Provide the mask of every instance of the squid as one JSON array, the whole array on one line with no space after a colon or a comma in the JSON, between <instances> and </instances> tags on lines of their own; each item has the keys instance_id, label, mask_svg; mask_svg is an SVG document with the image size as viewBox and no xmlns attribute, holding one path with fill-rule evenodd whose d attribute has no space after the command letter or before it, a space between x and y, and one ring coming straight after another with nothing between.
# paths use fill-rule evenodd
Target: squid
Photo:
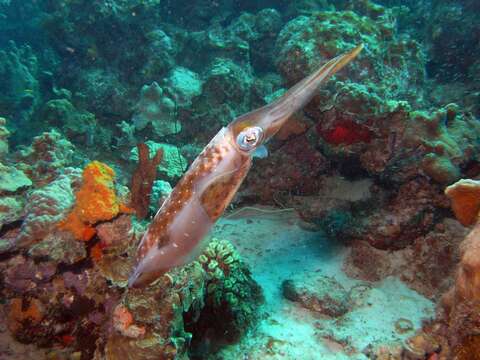
<instances>
[{"instance_id":1,"label":"squid","mask_svg":"<svg viewBox=\"0 0 480 360\"><path fill-rule=\"evenodd\" d=\"M186 264L194 260L204 248L208 232L222 214L231 201L251 167L254 152L274 136L291 115L306 105L314 95L319 86L357 56L364 46L360 45L349 52L330 60L313 73L296 84L277 100L263 107L238 117L220 130L198 156L161 206L142 238L137 249L136 264L128 281L128 287L145 287L173 268Z\"/></svg>"}]
</instances>

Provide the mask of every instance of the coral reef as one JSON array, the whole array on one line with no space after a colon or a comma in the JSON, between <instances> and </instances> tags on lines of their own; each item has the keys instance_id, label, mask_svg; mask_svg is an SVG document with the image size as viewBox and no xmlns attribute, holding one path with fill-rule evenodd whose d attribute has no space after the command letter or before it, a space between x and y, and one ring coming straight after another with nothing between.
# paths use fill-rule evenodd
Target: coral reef
<instances>
[{"instance_id":1,"label":"coral reef","mask_svg":"<svg viewBox=\"0 0 480 360\"><path fill-rule=\"evenodd\" d=\"M150 213L155 213L160 207L166 199L172 190L172 186L168 182L161 180L156 180L153 184L151 196L150 209Z\"/></svg>"},{"instance_id":2,"label":"coral reef","mask_svg":"<svg viewBox=\"0 0 480 360\"><path fill-rule=\"evenodd\" d=\"M232 206L272 205L299 213L301 226L349 249L342 266L350 277L377 284L394 275L421 294L439 303L437 318L401 348L384 345L351 356L468 359L478 348L477 258L480 160L480 60L478 1L346 0L256 1L162 1L158 0L42 1L0 0L0 281L0 354L20 358L95 359L206 358L226 343L238 341L255 320L261 292L240 257L227 242L214 240L196 261L165 276L145 292L125 290L133 251L147 223L131 216L130 205L141 220L155 212L191 162L218 129L237 116L271 102L324 61L362 43L366 46L358 60L327 83L304 109L293 116L268 145L269 157L257 159ZM316 288L288 275L284 288L286 296L323 315L341 316L350 308L344 291L325 278ZM322 340L348 350L349 339L336 344L326 331L318 331ZM27 346L23 351L10 337L45 348L40 353ZM397 332L409 331L410 323L399 321ZM279 348L279 341L271 339L266 349Z\"/></svg>"},{"instance_id":3,"label":"coral reef","mask_svg":"<svg viewBox=\"0 0 480 360\"><path fill-rule=\"evenodd\" d=\"M20 220L22 218L25 201L22 196L4 196L0 198L0 228L5 225L13 223Z\"/></svg>"},{"instance_id":4,"label":"coral reef","mask_svg":"<svg viewBox=\"0 0 480 360\"><path fill-rule=\"evenodd\" d=\"M64 98L50 100L45 104L42 110L41 117L44 124L51 128L54 127L62 129L62 133L66 135L68 139L78 144L84 144L87 146L99 145L102 141L98 141L98 137L102 135L102 132L97 123L94 114L87 111L78 110L69 100Z\"/></svg>"},{"instance_id":5,"label":"coral reef","mask_svg":"<svg viewBox=\"0 0 480 360\"><path fill-rule=\"evenodd\" d=\"M380 7L380 14L374 17L362 16L350 11L322 11L310 16L300 16L288 22L279 34L276 43L276 52L277 66L282 75L291 83L298 80L311 72L318 63L346 50L359 43L365 43L366 50L356 63L345 74L352 74L350 82L336 82L334 91L322 95L323 106L327 107L332 101L336 101L336 106L345 111L356 114L369 114L373 111L382 111L382 102L389 99L407 99L421 102L421 93L424 80L424 71L425 57L419 44L410 38L395 34L391 10Z\"/></svg>"},{"instance_id":6,"label":"coral reef","mask_svg":"<svg viewBox=\"0 0 480 360\"><path fill-rule=\"evenodd\" d=\"M244 333L255 317L256 309L262 300L261 291L251 277L247 267L242 263L232 246L226 241L213 240L198 260L183 268L172 271L158 280L150 287L141 290L133 289L128 292L122 302L115 310L113 321L114 330L108 338L105 347L105 355L107 359L116 359L125 358L126 353L131 359L148 359L161 357L166 359L188 358L190 342L192 347L190 351L199 355L201 340L209 337L212 342L232 341Z\"/></svg>"},{"instance_id":7,"label":"coral reef","mask_svg":"<svg viewBox=\"0 0 480 360\"><path fill-rule=\"evenodd\" d=\"M192 353L205 351L199 344L214 332L219 345L239 339L256 319L257 308L262 302L261 290L252 278L249 271L229 242L214 239L197 261L185 267L176 269L163 277L152 286L142 290L125 290L127 279L131 269L134 248L139 239L127 214L95 226L100 254L95 253L94 248L76 240L69 232L51 232L41 241L31 246L28 252L20 254L13 252L0 265L2 284L0 291L5 302L0 305L1 314L5 317L5 323L15 339L24 343L48 347L49 356L56 358L64 356L70 357L120 359L126 357L136 359L165 358L187 358ZM212 324L212 314L218 321Z\"/></svg>"}]
</instances>

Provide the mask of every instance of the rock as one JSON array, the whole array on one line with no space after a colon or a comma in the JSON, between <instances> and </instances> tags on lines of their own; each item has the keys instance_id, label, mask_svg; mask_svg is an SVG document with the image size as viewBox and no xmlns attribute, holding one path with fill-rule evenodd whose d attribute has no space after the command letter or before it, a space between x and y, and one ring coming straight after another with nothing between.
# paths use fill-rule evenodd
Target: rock
<instances>
[{"instance_id":1,"label":"rock","mask_svg":"<svg viewBox=\"0 0 480 360\"><path fill-rule=\"evenodd\" d=\"M281 286L283 295L288 300L299 303L299 305L307 309L316 313L332 317L340 317L349 311L349 297L348 293L334 278L323 276L319 276L314 279L310 279L304 283L295 284L293 280L287 280L283 281Z\"/></svg>"},{"instance_id":2,"label":"rock","mask_svg":"<svg viewBox=\"0 0 480 360\"><path fill-rule=\"evenodd\" d=\"M284 280L282 283L281 287L283 296L288 300L295 302L297 302L301 301L301 297L297 289L293 280Z\"/></svg>"},{"instance_id":3,"label":"rock","mask_svg":"<svg viewBox=\"0 0 480 360\"><path fill-rule=\"evenodd\" d=\"M361 241L357 241L352 243L348 254L344 261L343 269L347 275L353 278L373 282L381 280L392 274L392 262L387 251L377 249L373 247L366 242Z\"/></svg>"}]
</instances>

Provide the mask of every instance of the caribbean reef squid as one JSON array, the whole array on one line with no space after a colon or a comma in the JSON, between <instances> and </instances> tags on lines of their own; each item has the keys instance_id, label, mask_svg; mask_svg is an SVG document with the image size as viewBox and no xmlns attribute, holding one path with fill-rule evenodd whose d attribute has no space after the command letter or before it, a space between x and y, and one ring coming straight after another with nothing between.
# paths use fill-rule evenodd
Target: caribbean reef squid
<instances>
[{"instance_id":1,"label":"caribbean reef squid","mask_svg":"<svg viewBox=\"0 0 480 360\"><path fill-rule=\"evenodd\" d=\"M313 73L299 82L278 99L270 104L241 116L219 131L194 161L160 208L144 235L137 249L137 262L128 283L129 287L139 287L146 286L171 269L189 263L203 250L206 236L212 226L222 214L231 201L251 167L253 153L275 135L290 116L308 103L315 94L318 87L334 74L357 56L364 46L360 45L349 52L330 60Z\"/></svg>"}]
</instances>

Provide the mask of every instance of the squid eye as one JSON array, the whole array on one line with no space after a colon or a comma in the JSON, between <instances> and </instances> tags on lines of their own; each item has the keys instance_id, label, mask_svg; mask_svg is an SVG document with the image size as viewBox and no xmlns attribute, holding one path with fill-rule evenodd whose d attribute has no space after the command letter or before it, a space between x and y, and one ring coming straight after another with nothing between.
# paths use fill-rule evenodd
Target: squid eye
<instances>
[{"instance_id":1,"label":"squid eye","mask_svg":"<svg viewBox=\"0 0 480 360\"><path fill-rule=\"evenodd\" d=\"M237 144L241 150L249 151L255 148L259 144L262 139L263 135L263 130L259 127L248 127L239 133L236 140Z\"/></svg>"}]
</instances>

